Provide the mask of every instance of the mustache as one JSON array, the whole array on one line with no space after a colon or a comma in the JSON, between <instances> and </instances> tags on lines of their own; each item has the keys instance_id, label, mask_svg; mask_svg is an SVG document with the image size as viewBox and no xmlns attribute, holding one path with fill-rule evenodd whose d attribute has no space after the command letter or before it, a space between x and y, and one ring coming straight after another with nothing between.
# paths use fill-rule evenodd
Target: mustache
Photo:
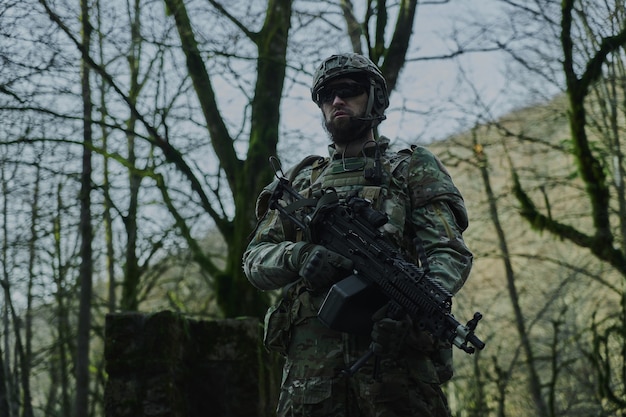
<instances>
[{"instance_id":1,"label":"mustache","mask_svg":"<svg viewBox=\"0 0 626 417\"><path fill-rule=\"evenodd\" d=\"M348 109L338 109L334 111L333 111L332 115L333 117L337 117L339 115L346 115L352 118L356 117L355 114L355 113Z\"/></svg>"}]
</instances>

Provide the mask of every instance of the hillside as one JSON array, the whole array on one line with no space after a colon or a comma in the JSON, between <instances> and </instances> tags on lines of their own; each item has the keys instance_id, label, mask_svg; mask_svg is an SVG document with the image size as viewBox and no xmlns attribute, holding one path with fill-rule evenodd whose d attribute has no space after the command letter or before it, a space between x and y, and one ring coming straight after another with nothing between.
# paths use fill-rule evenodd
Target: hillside
<instances>
[{"instance_id":1,"label":"hillside","mask_svg":"<svg viewBox=\"0 0 626 417\"><path fill-rule=\"evenodd\" d=\"M475 254L475 264L468 282L455 299L455 314L464 319L477 310L485 314L477 332L487 341L487 348L480 354L479 368L488 388L492 409L507 394L497 391L510 386L514 407L509 406L510 417L532 415L531 399L526 389L529 369L525 364L530 349L541 380L551 389L560 409L579 410L569 415L597 415L595 369L590 360L580 360L593 352L593 328L607 316L619 313L623 281L610 267L597 261L588 251L544 233L535 232L519 213L520 205L513 194L512 166L536 205L554 218L587 233L591 231L590 208L572 156L567 153L569 130L563 98L558 98L548 104L516 111L499 120L497 125L482 126L472 131L429 146L446 164L466 200L470 218L466 241ZM459 374L474 381L476 369L470 359L457 354L456 362ZM457 378L451 392L463 397L473 390ZM528 343L525 348L520 335L520 327L528 333ZM507 252L511 268L508 275L503 258ZM479 150L486 158L479 163L473 150ZM491 189L493 206L489 204L486 181ZM497 236L496 220L501 228L504 237ZM619 361L619 352L616 348L615 361Z\"/></svg>"}]
</instances>

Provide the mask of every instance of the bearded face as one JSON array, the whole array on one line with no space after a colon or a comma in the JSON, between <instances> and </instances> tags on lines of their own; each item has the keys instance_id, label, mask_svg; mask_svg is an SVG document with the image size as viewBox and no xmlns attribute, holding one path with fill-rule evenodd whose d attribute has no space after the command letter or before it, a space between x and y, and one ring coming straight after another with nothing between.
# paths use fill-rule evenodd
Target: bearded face
<instances>
[{"instance_id":1,"label":"bearded face","mask_svg":"<svg viewBox=\"0 0 626 417\"><path fill-rule=\"evenodd\" d=\"M365 116L368 98L366 91L358 82L348 78L343 78L332 82L321 90L320 95L321 107L324 119L324 127L335 144L342 145L361 140L366 136L371 128L371 121L366 121L358 119Z\"/></svg>"},{"instance_id":2,"label":"bearded face","mask_svg":"<svg viewBox=\"0 0 626 417\"><path fill-rule=\"evenodd\" d=\"M333 142L340 145L345 145L351 142L361 140L367 133L371 126L371 122L358 119L358 117L363 117L363 113L348 117L336 119L330 118L332 119L325 118L324 125L326 131Z\"/></svg>"}]
</instances>

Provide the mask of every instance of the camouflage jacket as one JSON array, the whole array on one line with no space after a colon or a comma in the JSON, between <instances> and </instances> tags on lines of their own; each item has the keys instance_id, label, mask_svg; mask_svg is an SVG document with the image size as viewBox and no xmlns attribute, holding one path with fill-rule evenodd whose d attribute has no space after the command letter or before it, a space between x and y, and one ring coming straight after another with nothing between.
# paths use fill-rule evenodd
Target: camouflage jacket
<instances>
[{"instance_id":1,"label":"camouflage jacket","mask_svg":"<svg viewBox=\"0 0 626 417\"><path fill-rule=\"evenodd\" d=\"M399 247L406 258L417 261L417 255L413 242L416 235L420 238L427 256L432 277L440 281L444 288L455 294L462 287L471 269L472 254L463 241L462 232L468 227L468 219L462 196L438 158L424 147L414 147L410 150L393 152L388 149L389 140L383 137L378 140L381 152L382 178L373 182L365 178L364 173L374 165L374 148L367 148L363 156L342 159L337 153L329 158L321 158L294 173L293 187L305 196L312 196L329 187L335 188L341 198L356 194L361 197L371 199L374 207L387 213L390 221L382 227L384 234ZM268 210L267 203L275 184L270 184L261 194L257 202L258 224L243 258L244 270L251 284L262 290L278 289L295 281L299 278L288 262L294 244L299 238L287 220L283 220L276 210Z\"/></svg>"}]
</instances>

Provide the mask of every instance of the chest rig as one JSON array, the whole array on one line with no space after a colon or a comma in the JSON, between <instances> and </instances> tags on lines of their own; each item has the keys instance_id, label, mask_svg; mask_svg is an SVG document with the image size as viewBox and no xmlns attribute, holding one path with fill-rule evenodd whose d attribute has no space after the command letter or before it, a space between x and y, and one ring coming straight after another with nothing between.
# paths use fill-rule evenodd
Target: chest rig
<instances>
[{"instance_id":1,"label":"chest rig","mask_svg":"<svg viewBox=\"0 0 626 417\"><path fill-rule=\"evenodd\" d=\"M399 247L405 247L403 239L409 206L406 184L406 179L411 150L404 150L399 152L384 152L377 155L364 155L348 158L325 158L319 157L308 167L303 169L292 181L293 186L304 198L318 198L329 188L334 189L341 202L353 196L370 200L373 209L386 213L389 220L386 224L382 226L382 231ZM296 240L300 240L302 236L296 236Z\"/></svg>"}]
</instances>

